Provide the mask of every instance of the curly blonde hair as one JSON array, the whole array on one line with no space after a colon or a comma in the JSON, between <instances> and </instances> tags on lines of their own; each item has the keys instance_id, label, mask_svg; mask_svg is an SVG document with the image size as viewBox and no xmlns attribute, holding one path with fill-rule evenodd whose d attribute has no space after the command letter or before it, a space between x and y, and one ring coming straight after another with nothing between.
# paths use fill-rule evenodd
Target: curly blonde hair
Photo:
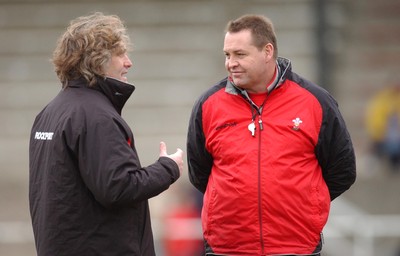
<instances>
[{"instance_id":1,"label":"curly blonde hair","mask_svg":"<svg viewBox=\"0 0 400 256\"><path fill-rule=\"evenodd\" d=\"M90 15L79 17L71 21L69 26L66 31L58 40L57 45L53 53L52 61L54 65L56 73L62 84L63 89L67 87L70 80L76 79L81 77L85 78L90 86L94 86L99 78L105 77L105 67L109 62L113 54L119 55L127 52L130 48L130 40L125 27L123 23L118 16L112 15L105 15L100 12L96 12Z\"/></svg>"}]
</instances>

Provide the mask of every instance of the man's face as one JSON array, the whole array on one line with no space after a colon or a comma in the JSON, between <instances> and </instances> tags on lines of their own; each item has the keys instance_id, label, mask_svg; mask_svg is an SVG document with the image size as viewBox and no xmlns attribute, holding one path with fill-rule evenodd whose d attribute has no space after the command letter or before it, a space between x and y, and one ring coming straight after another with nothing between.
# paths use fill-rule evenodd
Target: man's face
<instances>
[{"instance_id":1,"label":"man's face","mask_svg":"<svg viewBox=\"0 0 400 256\"><path fill-rule=\"evenodd\" d=\"M224 52L226 57L225 62L225 66L230 76L235 84L236 85L241 88L253 92L261 92L266 89L266 85L269 81L267 69L268 67L267 63L271 61L273 50L271 51L270 44L260 50L253 44L250 30L244 30L234 33L226 32L224 43Z\"/></svg>"},{"instance_id":2,"label":"man's face","mask_svg":"<svg viewBox=\"0 0 400 256\"><path fill-rule=\"evenodd\" d=\"M131 61L126 53L118 55L114 54L113 54L111 59L106 68L105 69L105 75L122 81L127 83L127 79L126 75L128 71L128 69L132 66L132 62Z\"/></svg>"}]
</instances>

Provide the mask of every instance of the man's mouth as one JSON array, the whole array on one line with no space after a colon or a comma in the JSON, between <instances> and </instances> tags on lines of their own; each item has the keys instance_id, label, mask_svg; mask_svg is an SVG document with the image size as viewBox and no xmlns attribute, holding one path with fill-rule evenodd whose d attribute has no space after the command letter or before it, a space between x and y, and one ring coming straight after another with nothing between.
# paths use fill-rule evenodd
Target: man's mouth
<instances>
[{"instance_id":1,"label":"man's mouth","mask_svg":"<svg viewBox=\"0 0 400 256\"><path fill-rule=\"evenodd\" d=\"M231 76L235 77L239 76L243 74L243 72L239 72L235 71L237 72L231 72Z\"/></svg>"}]
</instances>

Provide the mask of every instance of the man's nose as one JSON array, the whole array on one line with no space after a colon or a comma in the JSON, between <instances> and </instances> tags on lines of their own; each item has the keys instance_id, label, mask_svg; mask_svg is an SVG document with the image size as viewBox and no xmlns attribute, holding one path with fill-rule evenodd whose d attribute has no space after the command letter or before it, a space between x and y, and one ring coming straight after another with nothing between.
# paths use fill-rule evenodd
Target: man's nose
<instances>
[{"instance_id":1,"label":"man's nose","mask_svg":"<svg viewBox=\"0 0 400 256\"><path fill-rule=\"evenodd\" d=\"M129 57L127 55L126 58L124 62L125 67L129 68L133 66L133 64Z\"/></svg>"},{"instance_id":2,"label":"man's nose","mask_svg":"<svg viewBox=\"0 0 400 256\"><path fill-rule=\"evenodd\" d=\"M228 69L229 68L232 68L238 66L238 64L237 60L236 60L232 58L226 60L227 64Z\"/></svg>"}]
</instances>

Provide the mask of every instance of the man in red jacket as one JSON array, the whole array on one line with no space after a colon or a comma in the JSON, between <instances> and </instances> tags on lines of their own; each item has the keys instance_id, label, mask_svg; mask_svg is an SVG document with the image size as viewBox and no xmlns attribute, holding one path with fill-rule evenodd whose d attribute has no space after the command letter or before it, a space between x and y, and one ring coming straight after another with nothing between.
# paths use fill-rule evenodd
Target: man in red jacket
<instances>
[{"instance_id":1,"label":"man in red jacket","mask_svg":"<svg viewBox=\"0 0 400 256\"><path fill-rule=\"evenodd\" d=\"M229 75L204 93L194 105L189 124L187 150L190 182L205 195L202 212L202 224L206 255L320 255L322 247L322 231L328 217L331 201L348 189L355 181L355 157L351 139L336 102L328 92L293 72L289 60L278 56L277 42L272 23L264 16L246 15L228 23L224 42L225 66Z\"/></svg>"}]
</instances>

